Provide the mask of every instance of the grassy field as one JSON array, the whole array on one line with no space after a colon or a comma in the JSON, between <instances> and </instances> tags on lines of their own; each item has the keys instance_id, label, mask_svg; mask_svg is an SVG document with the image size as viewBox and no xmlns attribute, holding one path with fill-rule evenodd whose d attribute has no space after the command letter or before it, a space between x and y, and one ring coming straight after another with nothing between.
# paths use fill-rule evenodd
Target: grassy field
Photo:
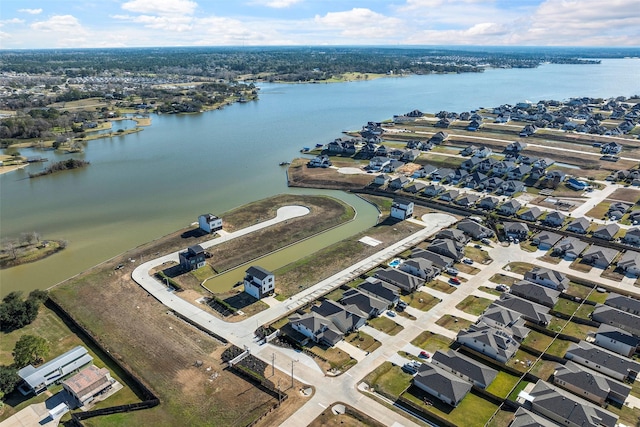
<instances>
[{"instance_id":1,"label":"grassy field","mask_svg":"<svg viewBox=\"0 0 640 427\"><path fill-rule=\"evenodd\" d=\"M595 307L590 305L584 304L581 305L577 302L561 298L556 304L553 309L558 312L569 316L574 315L582 319L589 319L589 315L595 310Z\"/></svg>"},{"instance_id":2,"label":"grassy field","mask_svg":"<svg viewBox=\"0 0 640 427\"><path fill-rule=\"evenodd\" d=\"M471 259L475 262L482 264L486 264L492 261L492 259L489 255L487 251L483 249L466 246L464 249L465 256Z\"/></svg>"},{"instance_id":3,"label":"grassy field","mask_svg":"<svg viewBox=\"0 0 640 427\"><path fill-rule=\"evenodd\" d=\"M492 300L486 298L470 295L462 301L456 305L456 308L465 312L473 315L478 316L483 313L486 308L492 303Z\"/></svg>"},{"instance_id":4,"label":"grassy field","mask_svg":"<svg viewBox=\"0 0 640 427\"><path fill-rule=\"evenodd\" d=\"M370 352L374 351L381 346L381 343L369 335L363 332L359 331L351 334L345 337L345 341L363 351Z\"/></svg>"},{"instance_id":5,"label":"grassy field","mask_svg":"<svg viewBox=\"0 0 640 427\"><path fill-rule=\"evenodd\" d=\"M446 314L436 321L436 324L457 333L461 330L466 329L474 322L462 318Z\"/></svg>"},{"instance_id":6,"label":"grassy field","mask_svg":"<svg viewBox=\"0 0 640 427\"><path fill-rule=\"evenodd\" d=\"M556 332L560 332L562 329L562 333L568 335L581 339L585 339L589 333L595 332L598 328L591 326L580 324L555 317L552 317L551 321L547 327L551 331Z\"/></svg>"},{"instance_id":7,"label":"grassy field","mask_svg":"<svg viewBox=\"0 0 640 427\"><path fill-rule=\"evenodd\" d=\"M368 321L368 325L380 331L392 336L396 335L405 328L395 322L389 318L384 316L380 316L375 318Z\"/></svg>"},{"instance_id":8,"label":"grassy field","mask_svg":"<svg viewBox=\"0 0 640 427\"><path fill-rule=\"evenodd\" d=\"M519 382L520 378L512 374L508 373L504 371L499 371L496 377L491 384L487 387L487 391L497 396L505 398L509 395L515 385Z\"/></svg>"},{"instance_id":9,"label":"grassy field","mask_svg":"<svg viewBox=\"0 0 640 427\"><path fill-rule=\"evenodd\" d=\"M443 281L438 279L433 280L424 284L424 286L435 290L449 294L453 293L457 288L457 287L449 284Z\"/></svg>"},{"instance_id":10,"label":"grassy field","mask_svg":"<svg viewBox=\"0 0 640 427\"><path fill-rule=\"evenodd\" d=\"M479 289L484 292L495 296L499 296L503 293L500 291L499 291L492 287L482 286L480 286Z\"/></svg>"},{"instance_id":11,"label":"grassy field","mask_svg":"<svg viewBox=\"0 0 640 427\"><path fill-rule=\"evenodd\" d=\"M428 331L424 331L411 341L411 344L421 348L431 353L435 353L437 350L441 350L445 351L450 348L450 347L453 342L452 340L444 336Z\"/></svg>"},{"instance_id":12,"label":"grassy field","mask_svg":"<svg viewBox=\"0 0 640 427\"><path fill-rule=\"evenodd\" d=\"M375 391L382 394L387 397L396 398L400 396L409 386L411 382L412 375L403 372L399 366L395 366L390 361L386 361L364 377L363 381L371 387Z\"/></svg>"},{"instance_id":13,"label":"grassy field","mask_svg":"<svg viewBox=\"0 0 640 427\"><path fill-rule=\"evenodd\" d=\"M423 311L428 311L441 301L437 298L424 292L419 292L419 291L411 294L402 296L401 299L410 305L410 306Z\"/></svg>"},{"instance_id":14,"label":"grassy field","mask_svg":"<svg viewBox=\"0 0 640 427\"><path fill-rule=\"evenodd\" d=\"M494 275L493 275L489 280L494 283L508 285L506 286L511 286L519 281L520 281L520 279L507 275L499 273Z\"/></svg>"}]
</instances>

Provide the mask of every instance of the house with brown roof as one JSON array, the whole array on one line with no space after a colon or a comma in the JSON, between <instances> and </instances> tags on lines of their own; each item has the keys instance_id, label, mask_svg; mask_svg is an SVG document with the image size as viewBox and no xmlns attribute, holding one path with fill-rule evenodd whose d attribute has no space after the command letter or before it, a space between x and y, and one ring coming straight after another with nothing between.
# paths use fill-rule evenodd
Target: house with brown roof
<instances>
[{"instance_id":1,"label":"house with brown roof","mask_svg":"<svg viewBox=\"0 0 640 427\"><path fill-rule=\"evenodd\" d=\"M79 407L85 406L94 400L96 396L104 393L114 385L116 381L111 376L108 368L98 368L94 365L90 365L80 371L75 375L63 381L63 388L76 399Z\"/></svg>"}]
</instances>

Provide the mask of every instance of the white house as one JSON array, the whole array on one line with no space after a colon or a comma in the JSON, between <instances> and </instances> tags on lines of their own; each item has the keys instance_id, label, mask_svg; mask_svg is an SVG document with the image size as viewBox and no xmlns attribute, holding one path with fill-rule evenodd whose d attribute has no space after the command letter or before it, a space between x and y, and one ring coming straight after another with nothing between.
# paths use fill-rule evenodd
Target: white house
<instances>
[{"instance_id":1,"label":"white house","mask_svg":"<svg viewBox=\"0 0 640 427\"><path fill-rule=\"evenodd\" d=\"M24 381L19 390L25 395L31 392L38 394L44 392L50 385L60 381L66 376L93 361L93 357L89 355L87 349L81 346L77 346L71 350L36 368L31 365L26 366L18 371L18 376Z\"/></svg>"},{"instance_id":2,"label":"white house","mask_svg":"<svg viewBox=\"0 0 640 427\"><path fill-rule=\"evenodd\" d=\"M244 291L255 298L260 299L266 296L273 294L275 289L275 279L274 274L263 268L258 266L251 266L246 271L244 282Z\"/></svg>"},{"instance_id":3,"label":"white house","mask_svg":"<svg viewBox=\"0 0 640 427\"><path fill-rule=\"evenodd\" d=\"M198 217L199 228L208 233L212 233L216 231L221 230L223 227L222 223L222 219L210 213L206 214L203 214Z\"/></svg>"},{"instance_id":4,"label":"white house","mask_svg":"<svg viewBox=\"0 0 640 427\"><path fill-rule=\"evenodd\" d=\"M402 199L395 199L392 205L390 217L402 220L413 217L414 203L410 201Z\"/></svg>"}]
</instances>

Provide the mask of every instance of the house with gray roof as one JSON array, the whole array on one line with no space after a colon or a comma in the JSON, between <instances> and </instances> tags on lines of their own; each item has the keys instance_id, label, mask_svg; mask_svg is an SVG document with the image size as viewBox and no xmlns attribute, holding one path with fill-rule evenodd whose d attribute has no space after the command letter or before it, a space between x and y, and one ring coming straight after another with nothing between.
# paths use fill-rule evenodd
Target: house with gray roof
<instances>
[{"instance_id":1,"label":"house with gray roof","mask_svg":"<svg viewBox=\"0 0 640 427\"><path fill-rule=\"evenodd\" d=\"M640 276L640 252L635 251L627 250L622 256L617 263L617 267L619 268L629 275Z\"/></svg>"},{"instance_id":2,"label":"house with gray roof","mask_svg":"<svg viewBox=\"0 0 640 427\"><path fill-rule=\"evenodd\" d=\"M490 238L494 236L494 232L490 229L472 220L468 219L463 219L456 224L457 229L462 230L465 234L469 235L473 239L478 240L484 238Z\"/></svg>"},{"instance_id":3,"label":"house with gray roof","mask_svg":"<svg viewBox=\"0 0 640 427\"><path fill-rule=\"evenodd\" d=\"M592 320L605 324L611 325L640 337L640 317L625 311L619 310L613 307L606 305L597 305L591 316Z\"/></svg>"},{"instance_id":4,"label":"house with gray roof","mask_svg":"<svg viewBox=\"0 0 640 427\"><path fill-rule=\"evenodd\" d=\"M537 324L546 325L551 321L552 317L549 313L549 307L544 306L511 294L507 294L503 293L498 300L494 301L493 304L499 305L520 313L524 319Z\"/></svg>"},{"instance_id":5,"label":"house with gray roof","mask_svg":"<svg viewBox=\"0 0 640 427\"><path fill-rule=\"evenodd\" d=\"M618 294L614 292L610 292L605 302L606 305L631 313L631 314L640 315L640 300L638 299L623 295Z\"/></svg>"},{"instance_id":6,"label":"house with gray roof","mask_svg":"<svg viewBox=\"0 0 640 427\"><path fill-rule=\"evenodd\" d=\"M507 177L510 179L517 180L522 180L525 176L531 172L532 168L531 166L525 164L521 164L507 173Z\"/></svg>"},{"instance_id":7,"label":"house with gray roof","mask_svg":"<svg viewBox=\"0 0 640 427\"><path fill-rule=\"evenodd\" d=\"M537 221L542 215L543 211L539 208L535 206L526 210L517 216L521 219L527 221L533 222Z\"/></svg>"},{"instance_id":8,"label":"house with gray roof","mask_svg":"<svg viewBox=\"0 0 640 427\"><path fill-rule=\"evenodd\" d=\"M483 209L490 210L494 210L500 201L501 200L496 197L492 196L488 196L483 198L476 204L476 207Z\"/></svg>"},{"instance_id":9,"label":"house with gray roof","mask_svg":"<svg viewBox=\"0 0 640 427\"><path fill-rule=\"evenodd\" d=\"M630 357L634 355L640 343L640 338L628 332L611 325L602 323L596 333L594 343L599 346L626 357Z\"/></svg>"},{"instance_id":10,"label":"house with gray roof","mask_svg":"<svg viewBox=\"0 0 640 427\"><path fill-rule=\"evenodd\" d=\"M503 182L498 192L499 193L509 196L511 196L517 193L525 191L525 186L523 182L519 180L511 179Z\"/></svg>"},{"instance_id":11,"label":"house with gray roof","mask_svg":"<svg viewBox=\"0 0 640 427\"><path fill-rule=\"evenodd\" d=\"M389 182L388 186L390 189L397 190L402 188L410 182L409 178L403 175L400 176L394 179Z\"/></svg>"},{"instance_id":12,"label":"house with gray roof","mask_svg":"<svg viewBox=\"0 0 640 427\"><path fill-rule=\"evenodd\" d=\"M344 334L340 331L332 321L313 311L302 315L294 315L289 318L289 323L292 328L306 337L317 343L331 347L344 338Z\"/></svg>"},{"instance_id":13,"label":"house with gray roof","mask_svg":"<svg viewBox=\"0 0 640 427\"><path fill-rule=\"evenodd\" d=\"M510 199L499 207L498 211L500 214L508 216L515 215L517 211L522 207L521 203L515 199Z\"/></svg>"},{"instance_id":14,"label":"house with gray roof","mask_svg":"<svg viewBox=\"0 0 640 427\"><path fill-rule=\"evenodd\" d=\"M431 360L432 364L441 368L471 383L477 387L484 389L490 385L497 375L497 371L479 362L449 348L446 352L439 350L434 353Z\"/></svg>"},{"instance_id":15,"label":"house with gray roof","mask_svg":"<svg viewBox=\"0 0 640 427\"><path fill-rule=\"evenodd\" d=\"M609 241L613 239L620 229L620 226L614 223L602 225L597 228L593 231L592 235L593 237Z\"/></svg>"},{"instance_id":16,"label":"house with gray roof","mask_svg":"<svg viewBox=\"0 0 640 427\"><path fill-rule=\"evenodd\" d=\"M552 308L556 304L559 299L561 292L553 289L530 282L526 280L521 280L511 286L510 291L512 294L527 300Z\"/></svg>"},{"instance_id":17,"label":"house with gray roof","mask_svg":"<svg viewBox=\"0 0 640 427\"><path fill-rule=\"evenodd\" d=\"M411 293L424 284L424 280L400 270L391 268L389 269L380 269L375 272L374 276L379 279L385 281L398 287L403 291L407 293Z\"/></svg>"},{"instance_id":18,"label":"house with gray roof","mask_svg":"<svg viewBox=\"0 0 640 427\"><path fill-rule=\"evenodd\" d=\"M634 361L630 359L584 341L577 343L571 343L564 357L579 364L603 374L607 375L620 381L634 381L640 371L640 363Z\"/></svg>"},{"instance_id":19,"label":"house with gray roof","mask_svg":"<svg viewBox=\"0 0 640 427\"><path fill-rule=\"evenodd\" d=\"M558 424L550 420L527 410L521 406L515 411L514 418L508 427L558 427Z\"/></svg>"},{"instance_id":20,"label":"house with gray roof","mask_svg":"<svg viewBox=\"0 0 640 427\"><path fill-rule=\"evenodd\" d=\"M542 231L531 238L532 244L537 245L539 250L548 250L552 247L559 241L562 239L562 235L555 233L547 231Z\"/></svg>"},{"instance_id":21,"label":"house with gray roof","mask_svg":"<svg viewBox=\"0 0 640 427\"><path fill-rule=\"evenodd\" d=\"M601 406L606 406L607 400L622 404L626 399L631 391L631 387L623 383L579 365L571 361L567 361L565 365L559 364L556 369L553 376L553 383L558 386Z\"/></svg>"},{"instance_id":22,"label":"house with gray roof","mask_svg":"<svg viewBox=\"0 0 640 427\"><path fill-rule=\"evenodd\" d=\"M515 354L519 347L518 341L512 336L501 330L485 324L476 325L472 324L466 329L460 331L457 335L456 341L462 345L496 360L497 362L505 363Z\"/></svg>"},{"instance_id":23,"label":"house with gray roof","mask_svg":"<svg viewBox=\"0 0 640 427\"><path fill-rule=\"evenodd\" d=\"M463 249L464 245L461 243L453 240L447 239L435 239L428 245L427 250L443 255L447 257L452 258L457 261L461 259L464 255Z\"/></svg>"},{"instance_id":24,"label":"house with gray roof","mask_svg":"<svg viewBox=\"0 0 640 427\"><path fill-rule=\"evenodd\" d=\"M411 185L407 186L404 190L409 193L415 194L418 193L428 186L424 183L419 181L414 181Z\"/></svg>"},{"instance_id":25,"label":"house with gray roof","mask_svg":"<svg viewBox=\"0 0 640 427\"><path fill-rule=\"evenodd\" d=\"M452 228L448 228L442 230L437 233L435 237L441 239L448 239L459 242L465 245L470 240L466 234L462 231L457 229Z\"/></svg>"},{"instance_id":26,"label":"house with gray roof","mask_svg":"<svg viewBox=\"0 0 640 427\"><path fill-rule=\"evenodd\" d=\"M618 256L620 252L614 249L601 246L597 245L591 245L582 255L582 262L586 263L598 268L604 269L608 268L610 264L612 264L614 259Z\"/></svg>"},{"instance_id":27,"label":"house with gray roof","mask_svg":"<svg viewBox=\"0 0 640 427\"><path fill-rule=\"evenodd\" d=\"M562 425L586 427L616 427L618 416L594 404L571 393L550 384L542 380L539 380L529 394L531 401L531 405L532 411L549 418L554 421Z\"/></svg>"},{"instance_id":28,"label":"house with gray roof","mask_svg":"<svg viewBox=\"0 0 640 427\"><path fill-rule=\"evenodd\" d=\"M566 230L572 232L580 234L586 234L588 229L590 225L590 221L584 217L580 217L575 219L568 224Z\"/></svg>"},{"instance_id":29,"label":"house with gray roof","mask_svg":"<svg viewBox=\"0 0 640 427\"><path fill-rule=\"evenodd\" d=\"M491 157L487 157L489 158L485 158L477 165L477 170L481 172L486 173L490 172L495 164L499 161Z\"/></svg>"},{"instance_id":30,"label":"house with gray roof","mask_svg":"<svg viewBox=\"0 0 640 427\"><path fill-rule=\"evenodd\" d=\"M633 245L640 245L640 227L634 227L627 230L625 236L623 237L623 241L628 244Z\"/></svg>"},{"instance_id":31,"label":"house with gray roof","mask_svg":"<svg viewBox=\"0 0 640 427\"><path fill-rule=\"evenodd\" d=\"M561 256L568 260L573 260L577 259L580 255L589 245L589 244L575 237L566 237L557 242L553 248L553 253L557 256Z\"/></svg>"},{"instance_id":32,"label":"house with gray roof","mask_svg":"<svg viewBox=\"0 0 640 427\"><path fill-rule=\"evenodd\" d=\"M418 178L427 178L431 176L438 168L435 166L430 164L426 164L421 167L421 168L414 172L413 177Z\"/></svg>"},{"instance_id":33,"label":"house with gray roof","mask_svg":"<svg viewBox=\"0 0 640 427\"><path fill-rule=\"evenodd\" d=\"M485 324L502 331L511 336L520 342L529 334L530 329L525 326L525 321L521 314L513 310L492 303L481 315L476 322L477 325Z\"/></svg>"},{"instance_id":34,"label":"house with gray roof","mask_svg":"<svg viewBox=\"0 0 640 427\"><path fill-rule=\"evenodd\" d=\"M570 280L563 273L543 267L535 267L530 271L525 273L524 279L556 290L563 291L568 287Z\"/></svg>"},{"instance_id":35,"label":"house with gray roof","mask_svg":"<svg viewBox=\"0 0 640 427\"><path fill-rule=\"evenodd\" d=\"M418 372L413 379L413 384L417 387L445 403L455 407L457 406L472 388L472 384L438 367L428 363L423 363L418 370Z\"/></svg>"},{"instance_id":36,"label":"house with gray roof","mask_svg":"<svg viewBox=\"0 0 640 427\"><path fill-rule=\"evenodd\" d=\"M421 278L426 281L430 281L436 276L442 272L439 268L435 267L432 261L422 258L412 258L401 263L398 267L400 270L410 274Z\"/></svg>"},{"instance_id":37,"label":"house with gray roof","mask_svg":"<svg viewBox=\"0 0 640 427\"><path fill-rule=\"evenodd\" d=\"M460 206L467 207L473 206L479 199L480 198L478 195L474 194L466 194L461 197L455 201L456 204Z\"/></svg>"},{"instance_id":38,"label":"house with gray roof","mask_svg":"<svg viewBox=\"0 0 640 427\"><path fill-rule=\"evenodd\" d=\"M503 225L506 236L511 237L517 239L522 239L522 240L526 239L529 233L529 228L526 223L518 222L504 222Z\"/></svg>"},{"instance_id":39,"label":"house with gray roof","mask_svg":"<svg viewBox=\"0 0 640 427\"><path fill-rule=\"evenodd\" d=\"M369 276L364 282L358 285L357 289L364 293L375 297L385 302L389 306L395 305L400 300L400 288L391 284Z\"/></svg>"},{"instance_id":40,"label":"house with gray roof","mask_svg":"<svg viewBox=\"0 0 640 427\"><path fill-rule=\"evenodd\" d=\"M340 302L347 312L360 312L366 314L368 319L379 316L384 311L388 308L389 304L385 301L362 291L356 288L352 288L344 292L340 301Z\"/></svg>"},{"instance_id":41,"label":"house with gray roof","mask_svg":"<svg viewBox=\"0 0 640 427\"><path fill-rule=\"evenodd\" d=\"M448 201L450 202L455 200L460 195L460 191L453 189L452 190L446 191L442 194L440 195L439 200Z\"/></svg>"},{"instance_id":42,"label":"house with gray roof","mask_svg":"<svg viewBox=\"0 0 640 427\"><path fill-rule=\"evenodd\" d=\"M259 266L250 266L246 271L243 281L244 287L244 292L252 296L257 299L260 299L266 296L271 295L275 292L275 277L273 273Z\"/></svg>"},{"instance_id":43,"label":"house with gray roof","mask_svg":"<svg viewBox=\"0 0 640 427\"><path fill-rule=\"evenodd\" d=\"M373 181L373 185L381 186L385 185L392 179L390 175L386 174L380 174L375 177Z\"/></svg>"},{"instance_id":44,"label":"house with gray roof","mask_svg":"<svg viewBox=\"0 0 640 427\"><path fill-rule=\"evenodd\" d=\"M395 198L391 206L390 217L400 220L404 220L412 217L414 210L414 202L409 200L400 198Z\"/></svg>"},{"instance_id":45,"label":"house with gray roof","mask_svg":"<svg viewBox=\"0 0 640 427\"><path fill-rule=\"evenodd\" d=\"M411 251L410 259L423 258L429 260L436 267L442 271L454 265L455 259L451 258L424 249L416 248Z\"/></svg>"},{"instance_id":46,"label":"house with gray roof","mask_svg":"<svg viewBox=\"0 0 640 427\"><path fill-rule=\"evenodd\" d=\"M445 191L445 187L440 185L435 184L431 184L424 188L423 193L425 195L430 197L434 197L444 192Z\"/></svg>"},{"instance_id":47,"label":"house with gray roof","mask_svg":"<svg viewBox=\"0 0 640 427\"><path fill-rule=\"evenodd\" d=\"M355 306L353 306L348 309L341 304L329 299L323 300L319 306L312 306L311 311L320 315L331 321L343 334L347 334L358 329L365 324L370 315L361 311Z\"/></svg>"},{"instance_id":48,"label":"house with gray roof","mask_svg":"<svg viewBox=\"0 0 640 427\"><path fill-rule=\"evenodd\" d=\"M553 211L548 213L544 220L545 225L552 227L559 227L563 225L567 217L568 216L558 211Z\"/></svg>"},{"instance_id":49,"label":"house with gray roof","mask_svg":"<svg viewBox=\"0 0 640 427\"><path fill-rule=\"evenodd\" d=\"M22 368L16 372L22 381L22 383L19 388L25 394L31 392L37 395L47 390L50 385L60 381L67 376L84 366L92 362L93 358L84 346L76 346L76 347L36 368L32 364Z\"/></svg>"}]
</instances>

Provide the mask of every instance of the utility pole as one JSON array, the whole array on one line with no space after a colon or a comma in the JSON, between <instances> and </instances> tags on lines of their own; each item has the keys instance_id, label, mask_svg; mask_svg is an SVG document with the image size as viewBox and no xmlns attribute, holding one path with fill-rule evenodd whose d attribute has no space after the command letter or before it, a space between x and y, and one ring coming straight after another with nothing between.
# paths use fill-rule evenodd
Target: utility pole
<instances>
[{"instance_id":1,"label":"utility pole","mask_svg":"<svg viewBox=\"0 0 640 427\"><path fill-rule=\"evenodd\" d=\"M297 360L292 360L291 363L291 388L295 387L294 386L294 363L299 361Z\"/></svg>"},{"instance_id":2,"label":"utility pole","mask_svg":"<svg viewBox=\"0 0 640 427\"><path fill-rule=\"evenodd\" d=\"M274 376L275 374L275 353L273 353L272 356L272 372L271 376Z\"/></svg>"},{"instance_id":3,"label":"utility pole","mask_svg":"<svg viewBox=\"0 0 640 427\"><path fill-rule=\"evenodd\" d=\"M281 404L281 394L280 383L280 379L278 379L277 386L278 393L279 407Z\"/></svg>"}]
</instances>

